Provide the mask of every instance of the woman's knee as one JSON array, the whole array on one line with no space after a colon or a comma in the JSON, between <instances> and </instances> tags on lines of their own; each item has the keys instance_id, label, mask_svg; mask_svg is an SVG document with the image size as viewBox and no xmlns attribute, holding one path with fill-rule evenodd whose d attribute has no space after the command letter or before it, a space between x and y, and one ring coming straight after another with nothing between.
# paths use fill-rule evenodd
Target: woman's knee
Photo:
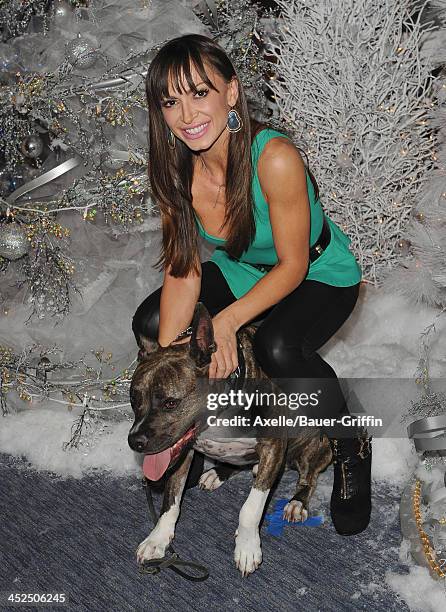
<instances>
[{"instance_id":1,"label":"woman's knee","mask_svg":"<svg viewBox=\"0 0 446 612\"><path fill-rule=\"evenodd\" d=\"M300 343L295 343L290 347L285 333L281 330L273 330L261 324L254 336L253 343L254 356L266 374L272 377L286 376L288 371L295 372L299 360L305 361L304 349Z\"/></svg>"},{"instance_id":2,"label":"woman's knee","mask_svg":"<svg viewBox=\"0 0 446 612\"><path fill-rule=\"evenodd\" d=\"M141 336L155 340L158 338L159 322L159 312L161 291L162 287L160 287L150 294L138 307L132 319L132 329L138 344L140 344L139 339Z\"/></svg>"}]
</instances>

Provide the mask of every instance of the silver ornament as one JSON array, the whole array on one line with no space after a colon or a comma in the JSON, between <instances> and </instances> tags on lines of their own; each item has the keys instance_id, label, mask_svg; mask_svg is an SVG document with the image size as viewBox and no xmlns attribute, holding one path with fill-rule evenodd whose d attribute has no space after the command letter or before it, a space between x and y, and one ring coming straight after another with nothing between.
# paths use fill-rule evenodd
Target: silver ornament
<instances>
[{"instance_id":1,"label":"silver ornament","mask_svg":"<svg viewBox=\"0 0 446 612\"><path fill-rule=\"evenodd\" d=\"M38 134L31 134L24 139L20 145L20 149L23 155L29 158L34 159L40 156L43 151L43 142Z\"/></svg>"},{"instance_id":2,"label":"silver ornament","mask_svg":"<svg viewBox=\"0 0 446 612\"><path fill-rule=\"evenodd\" d=\"M67 21L69 17L73 14L73 8L71 4L65 0L54 0L52 8L52 14L55 21L59 25Z\"/></svg>"},{"instance_id":3,"label":"silver ornament","mask_svg":"<svg viewBox=\"0 0 446 612\"><path fill-rule=\"evenodd\" d=\"M65 57L71 65L80 68L89 68L93 66L97 59L97 51L89 41L83 38L77 38L67 43L65 51Z\"/></svg>"},{"instance_id":4,"label":"silver ornament","mask_svg":"<svg viewBox=\"0 0 446 612\"><path fill-rule=\"evenodd\" d=\"M9 260L16 260L22 257L28 253L30 245L24 230L19 224L14 221L0 225L0 256L1 256Z\"/></svg>"}]
</instances>

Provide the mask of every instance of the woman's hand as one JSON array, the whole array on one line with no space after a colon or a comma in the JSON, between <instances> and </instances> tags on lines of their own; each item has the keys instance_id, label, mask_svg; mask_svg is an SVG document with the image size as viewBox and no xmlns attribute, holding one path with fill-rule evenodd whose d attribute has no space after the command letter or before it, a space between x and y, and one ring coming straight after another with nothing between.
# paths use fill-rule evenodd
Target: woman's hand
<instances>
[{"instance_id":1,"label":"woman's hand","mask_svg":"<svg viewBox=\"0 0 446 612\"><path fill-rule=\"evenodd\" d=\"M212 321L214 332L214 339L218 349L212 354L211 361L209 368L209 378L226 378L238 367L237 345L236 334L237 328L231 319L222 311L213 317Z\"/></svg>"}]
</instances>

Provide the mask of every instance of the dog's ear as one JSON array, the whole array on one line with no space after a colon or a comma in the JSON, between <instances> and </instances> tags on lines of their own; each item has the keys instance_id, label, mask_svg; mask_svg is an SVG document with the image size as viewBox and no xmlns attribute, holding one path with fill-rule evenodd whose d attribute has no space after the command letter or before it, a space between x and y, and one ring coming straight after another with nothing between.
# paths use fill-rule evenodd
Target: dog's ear
<instances>
[{"instance_id":1,"label":"dog's ear","mask_svg":"<svg viewBox=\"0 0 446 612\"><path fill-rule=\"evenodd\" d=\"M160 348L160 345L157 340L141 336L139 338L139 346L140 348L138 354L138 359L137 357L138 362L144 361L150 353L154 352Z\"/></svg>"},{"instance_id":2,"label":"dog's ear","mask_svg":"<svg viewBox=\"0 0 446 612\"><path fill-rule=\"evenodd\" d=\"M190 343L190 354L198 367L203 367L211 362L211 356L215 350L213 327L211 318L208 311L202 302L197 302L192 321L192 331Z\"/></svg>"}]
</instances>

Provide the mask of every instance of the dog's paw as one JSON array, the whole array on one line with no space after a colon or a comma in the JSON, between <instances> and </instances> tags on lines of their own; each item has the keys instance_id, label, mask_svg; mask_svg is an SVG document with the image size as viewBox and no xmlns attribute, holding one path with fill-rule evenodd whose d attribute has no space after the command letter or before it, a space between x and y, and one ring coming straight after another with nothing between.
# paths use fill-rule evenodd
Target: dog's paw
<instances>
[{"instance_id":1,"label":"dog's paw","mask_svg":"<svg viewBox=\"0 0 446 612\"><path fill-rule=\"evenodd\" d=\"M283 513L283 519L289 522L301 522L305 521L308 517L308 512L301 501L294 500L290 500L284 508Z\"/></svg>"},{"instance_id":2,"label":"dog's paw","mask_svg":"<svg viewBox=\"0 0 446 612\"><path fill-rule=\"evenodd\" d=\"M235 536L236 541L234 553L234 558L236 566L244 577L255 571L259 566L262 561L262 553L259 533L257 528L255 529L236 529Z\"/></svg>"},{"instance_id":3,"label":"dog's paw","mask_svg":"<svg viewBox=\"0 0 446 612\"><path fill-rule=\"evenodd\" d=\"M167 536L167 538L163 536L161 537L155 533L152 533L140 543L136 551L137 564L141 564L145 561L162 558L165 556L166 550L173 538L174 534L172 533Z\"/></svg>"},{"instance_id":4,"label":"dog's paw","mask_svg":"<svg viewBox=\"0 0 446 612\"><path fill-rule=\"evenodd\" d=\"M220 480L220 479L215 469L210 469L202 474L202 476L200 477L198 485L200 489L205 490L212 491L218 488L223 484L224 480Z\"/></svg>"},{"instance_id":5,"label":"dog's paw","mask_svg":"<svg viewBox=\"0 0 446 612\"><path fill-rule=\"evenodd\" d=\"M258 463L254 465L252 469L252 473L253 477L256 477L258 472L258 466L259 464Z\"/></svg>"}]
</instances>

